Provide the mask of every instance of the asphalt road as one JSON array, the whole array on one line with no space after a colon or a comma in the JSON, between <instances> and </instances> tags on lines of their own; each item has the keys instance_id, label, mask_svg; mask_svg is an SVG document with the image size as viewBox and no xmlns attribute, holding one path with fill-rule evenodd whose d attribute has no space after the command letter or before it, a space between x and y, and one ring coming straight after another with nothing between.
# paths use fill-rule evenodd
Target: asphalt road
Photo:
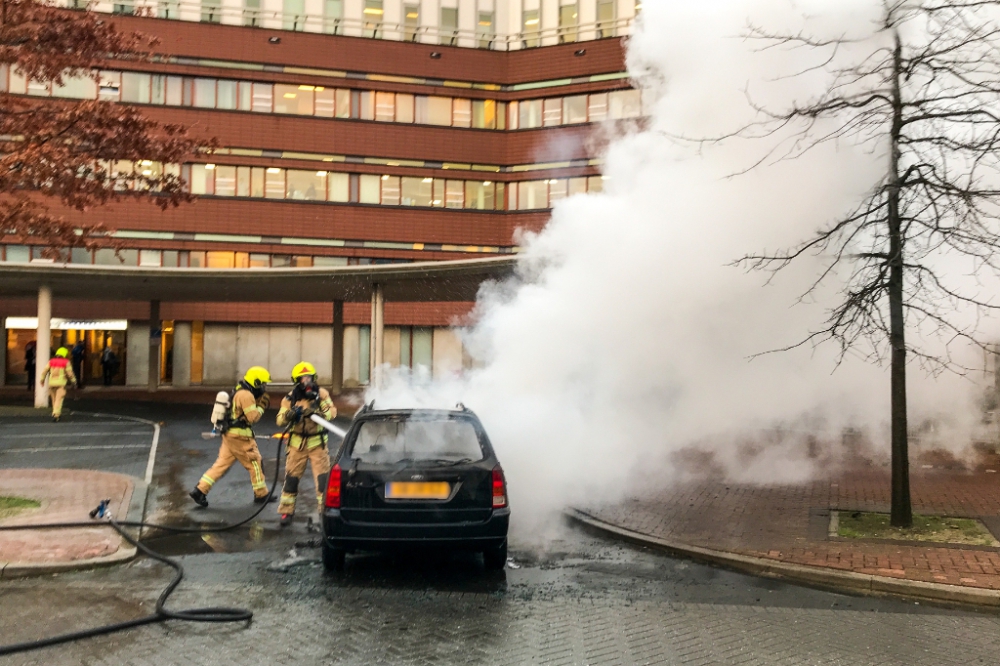
<instances>
[{"instance_id":1,"label":"asphalt road","mask_svg":"<svg viewBox=\"0 0 1000 666\"><path fill-rule=\"evenodd\" d=\"M0 660L0 664L181 664L500 664L897 664L904 665L995 664L1000 653L1000 617L921 606L906 602L849 597L713 569L590 536L568 525L558 525L543 546L512 543L513 565L501 573L485 572L479 559L469 555L428 555L420 557L351 556L344 575L325 574L315 548L294 546L313 537L302 521L282 532L271 504L257 521L232 533L184 538L150 538L157 548L179 554L188 576L170 602L173 608L206 605L244 606L254 609L254 621L247 625L196 625L173 622ZM0 635L2 642L23 640L147 613L170 573L163 566L142 558L119 568L0 582ZM246 472L235 468L213 492L209 511L193 509L186 493L214 457L218 443L201 439L204 408L136 406L127 408L132 415L164 422L154 476L154 514L176 522L217 522L248 514L250 489ZM262 440L266 458L273 443Z\"/></svg>"}]
</instances>

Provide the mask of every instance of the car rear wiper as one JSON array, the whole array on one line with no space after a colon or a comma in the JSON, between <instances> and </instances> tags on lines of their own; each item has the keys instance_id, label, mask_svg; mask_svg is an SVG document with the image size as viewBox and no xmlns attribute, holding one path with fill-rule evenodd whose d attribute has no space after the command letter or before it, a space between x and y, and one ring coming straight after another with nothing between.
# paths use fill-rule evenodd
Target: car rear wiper
<instances>
[{"instance_id":1,"label":"car rear wiper","mask_svg":"<svg viewBox=\"0 0 1000 666\"><path fill-rule=\"evenodd\" d=\"M436 459L426 459L420 462L431 462L436 463L442 466L453 466L468 463L474 461L470 458L462 458L457 460L438 458Z\"/></svg>"}]
</instances>

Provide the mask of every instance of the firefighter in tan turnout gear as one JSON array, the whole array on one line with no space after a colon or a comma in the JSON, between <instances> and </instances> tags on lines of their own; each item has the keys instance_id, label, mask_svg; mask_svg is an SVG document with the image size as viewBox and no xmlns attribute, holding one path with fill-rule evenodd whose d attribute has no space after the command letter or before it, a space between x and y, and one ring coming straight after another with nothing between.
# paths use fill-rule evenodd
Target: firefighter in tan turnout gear
<instances>
[{"instance_id":1,"label":"firefighter in tan turnout gear","mask_svg":"<svg viewBox=\"0 0 1000 666\"><path fill-rule=\"evenodd\" d=\"M75 386L77 380L74 374L72 367L67 358L69 351L64 347L60 347L55 353L55 357L50 360L41 379L43 384L48 380L49 393L52 404L52 417L54 421L60 421L61 413L67 385Z\"/></svg>"},{"instance_id":2,"label":"firefighter in tan turnout gear","mask_svg":"<svg viewBox=\"0 0 1000 666\"><path fill-rule=\"evenodd\" d=\"M217 481L221 479L236 461L248 469L253 490L255 503L268 502L269 495L262 469L262 459L251 426L259 420L269 405L269 397L266 392L267 383L271 381L269 373L264 367L254 366L249 369L232 396L228 421L222 435L222 442L216 462L203 476L190 495L197 504L203 507L208 507L207 495Z\"/></svg>"},{"instance_id":3,"label":"firefighter in tan turnout gear","mask_svg":"<svg viewBox=\"0 0 1000 666\"><path fill-rule=\"evenodd\" d=\"M316 385L316 368L308 362L301 362L292 369L292 378L296 386L282 401L277 417L277 425L281 427L291 426L286 459L286 473L278 510L281 525L286 526L292 523L300 480L305 471L307 462L311 464L319 509L322 513L323 494L331 465L327 444L327 432L308 417L314 413L329 421L338 414L328 391Z\"/></svg>"}]
</instances>

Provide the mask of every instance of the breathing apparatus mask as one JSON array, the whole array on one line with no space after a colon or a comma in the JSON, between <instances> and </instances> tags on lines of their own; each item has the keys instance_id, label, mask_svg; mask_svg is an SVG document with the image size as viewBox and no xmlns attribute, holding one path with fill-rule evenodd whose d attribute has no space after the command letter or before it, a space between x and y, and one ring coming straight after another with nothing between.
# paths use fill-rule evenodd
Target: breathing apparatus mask
<instances>
[{"instance_id":1,"label":"breathing apparatus mask","mask_svg":"<svg viewBox=\"0 0 1000 666\"><path fill-rule=\"evenodd\" d=\"M315 382L315 377L306 375L300 378L293 389L291 402L294 404L300 400L306 400L314 403L319 397L319 387Z\"/></svg>"}]
</instances>

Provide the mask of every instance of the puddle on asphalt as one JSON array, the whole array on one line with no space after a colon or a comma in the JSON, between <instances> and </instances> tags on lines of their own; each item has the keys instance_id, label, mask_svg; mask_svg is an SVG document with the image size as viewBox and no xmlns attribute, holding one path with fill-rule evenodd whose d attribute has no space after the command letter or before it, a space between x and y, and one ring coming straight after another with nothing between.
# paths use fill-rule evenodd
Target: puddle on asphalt
<instances>
[{"instance_id":1,"label":"puddle on asphalt","mask_svg":"<svg viewBox=\"0 0 1000 666\"><path fill-rule=\"evenodd\" d=\"M198 534L166 534L143 539L142 543L153 551L166 556L177 556L214 553L243 553L262 549L276 543L284 537L279 530L266 530L259 524L254 524L247 528L243 528L222 532L213 532Z\"/></svg>"}]
</instances>

